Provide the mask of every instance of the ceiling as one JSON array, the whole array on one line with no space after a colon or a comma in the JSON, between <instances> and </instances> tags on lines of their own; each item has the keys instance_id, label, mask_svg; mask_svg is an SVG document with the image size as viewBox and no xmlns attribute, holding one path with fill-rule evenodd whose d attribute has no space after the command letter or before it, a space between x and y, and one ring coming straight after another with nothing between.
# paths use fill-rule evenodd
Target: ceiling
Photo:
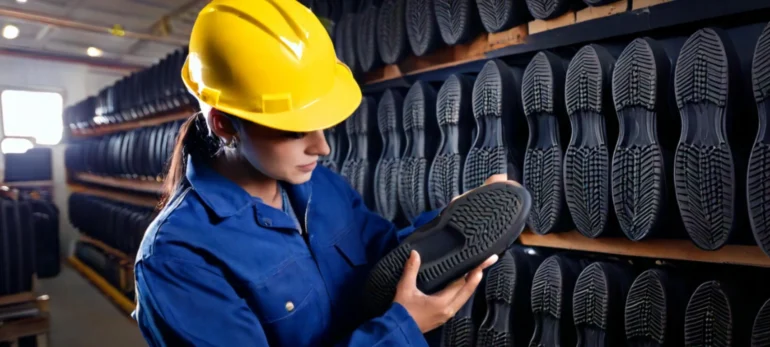
<instances>
[{"instance_id":1,"label":"ceiling","mask_svg":"<svg viewBox=\"0 0 770 347\"><path fill-rule=\"evenodd\" d=\"M108 64L119 66L149 66L176 49L185 45L197 14L208 1L204 0L27 0L24 4L16 0L0 0L0 28L10 23L21 29L17 39L9 40L0 36L0 53L17 53L22 55L61 58L77 61ZM103 50L103 56L96 58L89 57L86 52L92 46ZM108 31L116 25L122 26L125 36L115 36Z\"/></svg>"}]
</instances>

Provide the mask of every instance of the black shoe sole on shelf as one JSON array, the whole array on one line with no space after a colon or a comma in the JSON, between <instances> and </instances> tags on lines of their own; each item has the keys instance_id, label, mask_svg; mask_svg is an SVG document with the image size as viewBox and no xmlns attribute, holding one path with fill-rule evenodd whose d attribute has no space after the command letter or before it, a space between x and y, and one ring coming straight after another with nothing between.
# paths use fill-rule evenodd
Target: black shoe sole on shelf
<instances>
[{"instance_id":1,"label":"black shoe sole on shelf","mask_svg":"<svg viewBox=\"0 0 770 347\"><path fill-rule=\"evenodd\" d=\"M380 8L377 23L377 38L378 50L382 61L386 64L395 64L401 61L408 55L409 47L405 25L405 12L406 0L385 0Z\"/></svg>"},{"instance_id":2,"label":"black shoe sole on shelf","mask_svg":"<svg viewBox=\"0 0 770 347\"><path fill-rule=\"evenodd\" d=\"M477 0L479 14L483 25L486 31L490 33L500 32L511 28L516 25L525 23L532 19L525 0Z\"/></svg>"},{"instance_id":3,"label":"black shoe sole on shelf","mask_svg":"<svg viewBox=\"0 0 770 347\"><path fill-rule=\"evenodd\" d=\"M618 115L619 127L618 142L613 156L612 169L612 192L615 210L621 229L630 240L637 241L644 239L653 234L662 221L667 188L665 163L659 139L657 122L658 112L666 107L662 101L667 90L670 64L665 52L655 41L647 38L639 38L630 43L617 60L613 76L613 98Z\"/></svg>"},{"instance_id":4,"label":"black shoe sole on shelf","mask_svg":"<svg viewBox=\"0 0 770 347\"><path fill-rule=\"evenodd\" d=\"M426 128L434 126L435 120L436 92L430 85L419 80L411 87L404 100L403 114L403 127L406 140L406 148L401 160L400 171L398 177L398 195L400 206L407 219L411 221L428 208L426 188L428 169L428 162L434 154L435 141L426 138Z\"/></svg>"},{"instance_id":5,"label":"black shoe sole on shelf","mask_svg":"<svg viewBox=\"0 0 770 347\"><path fill-rule=\"evenodd\" d=\"M493 265L486 276L486 285L485 289L486 297L486 315L479 329L478 334L477 346L482 347L505 347L513 345L512 318L514 294L516 286L516 265L513 257L509 252L505 252L495 265Z\"/></svg>"},{"instance_id":6,"label":"black shoe sole on shelf","mask_svg":"<svg viewBox=\"0 0 770 347\"><path fill-rule=\"evenodd\" d=\"M408 40L412 51L416 56L423 56L430 53L436 49L441 42L440 32L434 11L433 1L447 1L445 0L406 0L406 11L405 15L406 19L406 28Z\"/></svg>"},{"instance_id":7,"label":"black shoe sole on shelf","mask_svg":"<svg viewBox=\"0 0 770 347\"><path fill-rule=\"evenodd\" d=\"M684 322L684 345L688 347L705 346L731 346L733 339L733 315L730 300L718 281L710 281L699 286L692 295L687 306Z\"/></svg>"},{"instance_id":8,"label":"black shoe sole on shelf","mask_svg":"<svg viewBox=\"0 0 770 347\"><path fill-rule=\"evenodd\" d=\"M526 0L529 11L534 18L543 20L552 19L562 15L575 6L575 2L582 2L582 0Z\"/></svg>"},{"instance_id":9,"label":"black shoe sole on shelf","mask_svg":"<svg viewBox=\"0 0 770 347\"><path fill-rule=\"evenodd\" d=\"M364 97L359 107L353 115L346 120L346 128L350 146L348 152L347 156L342 166L341 174L362 197L367 202L369 178L369 159L367 155L367 138L369 114L374 111L374 100L370 97Z\"/></svg>"},{"instance_id":10,"label":"black shoe sole on shelf","mask_svg":"<svg viewBox=\"0 0 770 347\"><path fill-rule=\"evenodd\" d=\"M476 342L476 327L473 318L473 311L476 293L471 296L471 297L453 317L442 326L442 334L440 347L474 347Z\"/></svg>"},{"instance_id":11,"label":"black shoe sole on shelf","mask_svg":"<svg viewBox=\"0 0 770 347\"><path fill-rule=\"evenodd\" d=\"M398 214L399 205L397 193L402 147L402 119L403 98L399 92L394 90L386 90L378 105L378 117L379 129L383 143L383 150L375 171L374 184L375 184L376 208L380 215L389 220L394 220Z\"/></svg>"},{"instance_id":12,"label":"black shoe sole on shelf","mask_svg":"<svg viewBox=\"0 0 770 347\"><path fill-rule=\"evenodd\" d=\"M449 45L463 44L476 37L479 31L479 27L476 0L441 0L433 2L436 19L443 42Z\"/></svg>"},{"instance_id":13,"label":"black shoe sole on shelf","mask_svg":"<svg viewBox=\"0 0 770 347\"><path fill-rule=\"evenodd\" d=\"M513 243L523 230L531 205L529 193L520 185L501 182L483 186L461 196L448 205L436 219L419 228L396 248L381 259L374 267L365 286L366 304L366 311L373 316L377 316L386 310L393 300L398 282L403 272L403 268L412 250L418 251L421 258L421 264L417 279L417 288L428 294L434 293L467 273L494 254L501 254Z\"/></svg>"},{"instance_id":14,"label":"black shoe sole on shelf","mask_svg":"<svg viewBox=\"0 0 770 347\"><path fill-rule=\"evenodd\" d=\"M616 264L600 262L595 262L584 269L576 281L573 299L573 317L577 332L577 346L601 347L621 345L625 343L620 324L622 321L626 295L633 279L627 269Z\"/></svg>"},{"instance_id":15,"label":"black shoe sole on shelf","mask_svg":"<svg viewBox=\"0 0 770 347\"><path fill-rule=\"evenodd\" d=\"M473 86L472 99L472 106L475 123L473 143L468 153L463 171L463 190L466 191L481 186L485 180L493 174L506 173L508 169L507 156L503 127L503 117L512 117L514 101L508 96L515 91L514 78L511 70L504 62L497 60L488 61L477 77Z\"/></svg>"},{"instance_id":16,"label":"black shoe sole on shelf","mask_svg":"<svg viewBox=\"0 0 770 347\"><path fill-rule=\"evenodd\" d=\"M523 182L532 195L533 206L528 223L529 229L539 234L546 234L558 228L568 216L563 188L563 148L561 144L559 118L564 107L563 97L565 73L563 61L559 57L547 52L540 52L531 60L524 73L521 90L524 109L529 126L529 139L525 156L523 174Z\"/></svg>"},{"instance_id":17,"label":"black shoe sole on shelf","mask_svg":"<svg viewBox=\"0 0 770 347\"><path fill-rule=\"evenodd\" d=\"M751 337L751 347L763 347L770 346L770 300L767 300L762 306L755 318L753 325Z\"/></svg>"},{"instance_id":18,"label":"black shoe sole on shelf","mask_svg":"<svg viewBox=\"0 0 770 347\"><path fill-rule=\"evenodd\" d=\"M578 261L559 255L555 255L548 258L540 265L533 278L531 290L531 305L535 323L535 330L529 346L534 347L545 346L550 347L575 345L575 330L572 312L572 299L575 283L583 267Z\"/></svg>"},{"instance_id":19,"label":"black shoe sole on shelf","mask_svg":"<svg viewBox=\"0 0 770 347\"><path fill-rule=\"evenodd\" d=\"M675 290L669 286L675 285L666 272L656 269L652 269L644 272L637 277L630 289L627 297L625 309L625 332L629 347L648 347L681 346L681 335L673 330L681 327L681 325L671 326L677 323L678 317L672 316L672 312L676 309L679 300L687 300L682 297L676 297Z\"/></svg>"},{"instance_id":20,"label":"black shoe sole on shelf","mask_svg":"<svg viewBox=\"0 0 770 347\"><path fill-rule=\"evenodd\" d=\"M759 125L757 137L753 146L748 165L747 192L750 222L756 241L766 254L770 255L770 184L766 183L770 181L770 133L769 129L770 103L770 23L765 28L757 43L753 63L752 71L754 96L757 104Z\"/></svg>"},{"instance_id":21,"label":"black shoe sole on shelf","mask_svg":"<svg viewBox=\"0 0 770 347\"><path fill-rule=\"evenodd\" d=\"M705 250L716 250L726 244L733 230L736 205L736 180L732 153L727 137L727 130L730 119L728 100L730 79L738 77L729 75L729 65L739 63L731 60L731 45L726 35L718 29L707 28L698 30L684 44L676 65L675 80L676 101L680 111L682 129L674 160L674 178L677 201L687 232L696 246Z\"/></svg>"},{"instance_id":22,"label":"black shoe sole on shelf","mask_svg":"<svg viewBox=\"0 0 770 347\"><path fill-rule=\"evenodd\" d=\"M462 75L452 75L444 82L437 95L437 108L436 113L442 141L430 169L428 184L430 206L434 209L446 206L452 199L462 193L461 180L463 154L460 142L468 139L462 139L460 124L465 122L466 117L471 118L471 93L473 86L473 79Z\"/></svg>"},{"instance_id":23,"label":"black shoe sole on shelf","mask_svg":"<svg viewBox=\"0 0 770 347\"><path fill-rule=\"evenodd\" d=\"M365 73L379 67L382 63L378 52L377 43L377 19L379 11L378 7L371 5L365 8L360 14L360 26L356 36L356 51L359 64Z\"/></svg>"},{"instance_id":24,"label":"black shoe sole on shelf","mask_svg":"<svg viewBox=\"0 0 770 347\"><path fill-rule=\"evenodd\" d=\"M610 115L611 111L607 110L612 71L615 60L603 47L596 45L587 45L580 49L571 62L567 71L565 99L571 125L571 139L564 156L565 197L570 213L578 231L586 237L595 238L605 233L611 225L610 172L609 154L614 143L609 139L605 117Z\"/></svg>"},{"instance_id":25,"label":"black shoe sole on shelf","mask_svg":"<svg viewBox=\"0 0 770 347\"><path fill-rule=\"evenodd\" d=\"M340 172L336 162L334 159L337 155L338 147L337 136L339 136L336 130L336 127L332 127L324 130L325 139L330 148L329 155L319 158L320 164L328 168L334 172Z\"/></svg>"}]
</instances>

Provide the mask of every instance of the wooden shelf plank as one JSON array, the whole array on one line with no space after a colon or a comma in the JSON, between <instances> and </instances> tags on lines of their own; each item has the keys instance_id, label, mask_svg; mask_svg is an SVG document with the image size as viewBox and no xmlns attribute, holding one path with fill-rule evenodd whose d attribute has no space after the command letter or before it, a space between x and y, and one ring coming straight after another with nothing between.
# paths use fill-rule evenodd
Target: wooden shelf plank
<instances>
[{"instance_id":1,"label":"wooden shelf plank","mask_svg":"<svg viewBox=\"0 0 770 347\"><path fill-rule=\"evenodd\" d=\"M0 186L6 186L14 188L27 188L46 187L53 186L53 180L47 180L45 181L29 181L7 182L0 182Z\"/></svg>"},{"instance_id":2,"label":"wooden shelf plank","mask_svg":"<svg viewBox=\"0 0 770 347\"><path fill-rule=\"evenodd\" d=\"M24 292L15 294L12 295L0 296L0 307L25 303L33 302L37 301L38 295L32 292Z\"/></svg>"},{"instance_id":3,"label":"wooden shelf plank","mask_svg":"<svg viewBox=\"0 0 770 347\"><path fill-rule=\"evenodd\" d=\"M568 11L568 12L558 17L548 20L544 20L536 19L529 23L529 34L535 34L546 31L571 25L576 23L576 13L573 11Z\"/></svg>"},{"instance_id":4,"label":"wooden shelf plank","mask_svg":"<svg viewBox=\"0 0 770 347\"><path fill-rule=\"evenodd\" d=\"M80 129L71 129L71 133L73 137L96 137L118 132L158 125L174 121L188 118L195 112L190 108L184 108L184 109L172 111L167 113L147 118L143 118L139 120L116 124L112 124L104 125L92 128Z\"/></svg>"},{"instance_id":5,"label":"wooden shelf plank","mask_svg":"<svg viewBox=\"0 0 770 347\"><path fill-rule=\"evenodd\" d=\"M72 177L76 179L84 182L122 189L150 193L161 194L163 191L162 182L147 180L140 180L120 178L101 176L88 173L77 172L72 174Z\"/></svg>"},{"instance_id":6,"label":"wooden shelf plank","mask_svg":"<svg viewBox=\"0 0 770 347\"><path fill-rule=\"evenodd\" d=\"M73 256L68 258L68 263L77 271L94 285L127 314L131 314L136 307L133 301L128 298L117 289L111 285L108 281L101 277L98 273L82 262Z\"/></svg>"},{"instance_id":7,"label":"wooden shelf plank","mask_svg":"<svg viewBox=\"0 0 770 347\"><path fill-rule=\"evenodd\" d=\"M649 7L668 2L673 0L633 0L632 2L633 10Z\"/></svg>"},{"instance_id":8,"label":"wooden shelf plank","mask_svg":"<svg viewBox=\"0 0 770 347\"><path fill-rule=\"evenodd\" d=\"M590 6L577 12L576 17L576 22L580 23L586 21L609 16L628 11L630 6L630 0L621 0L616 2L605 5L599 6Z\"/></svg>"},{"instance_id":9,"label":"wooden shelf plank","mask_svg":"<svg viewBox=\"0 0 770 347\"><path fill-rule=\"evenodd\" d=\"M80 185L71 183L68 186L71 192L76 193L81 193L100 197L108 199L127 203L140 206L156 208L160 200L157 197L133 194L131 193L114 191Z\"/></svg>"},{"instance_id":10,"label":"wooden shelf plank","mask_svg":"<svg viewBox=\"0 0 770 347\"><path fill-rule=\"evenodd\" d=\"M610 254L639 257L725 264L744 265L763 267L770 267L770 257L764 254L758 246L740 245L728 245L716 251L707 251L699 249L689 240L657 239L635 242L621 237L590 239L575 231L539 235L526 230L519 239L523 245Z\"/></svg>"},{"instance_id":11,"label":"wooden shelf plank","mask_svg":"<svg viewBox=\"0 0 770 347\"><path fill-rule=\"evenodd\" d=\"M133 264L134 259L125 253L108 245L101 241L90 237L81 233L80 237L80 241L86 243L90 244L100 249L106 253L110 254L121 260L121 264Z\"/></svg>"}]
</instances>

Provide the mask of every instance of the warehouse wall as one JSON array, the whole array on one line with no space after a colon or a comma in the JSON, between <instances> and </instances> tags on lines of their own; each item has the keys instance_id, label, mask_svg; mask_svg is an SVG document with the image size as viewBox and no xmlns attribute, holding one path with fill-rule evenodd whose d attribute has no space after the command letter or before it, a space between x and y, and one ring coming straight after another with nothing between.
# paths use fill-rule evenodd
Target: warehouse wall
<instances>
[{"instance_id":1,"label":"warehouse wall","mask_svg":"<svg viewBox=\"0 0 770 347\"><path fill-rule=\"evenodd\" d=\"M35 89L60 92L63 97L65 107L96 93L102 88L122 77L125 72L91 67L85 65L19 58L10 56L0 56L0 65L2 69L0 76L0 87L4 88ZM61 144L53 147L52 163L54 187L54 200L61 213L60 224L62 252L66 255L78 234L69 223L67 202L69 193L66 183L66 172L64 164L64 155L65 145ZM0 167L5 163L0 152ZM3 136L0 132L0 142Z\"/></svg>"}]
</instances>

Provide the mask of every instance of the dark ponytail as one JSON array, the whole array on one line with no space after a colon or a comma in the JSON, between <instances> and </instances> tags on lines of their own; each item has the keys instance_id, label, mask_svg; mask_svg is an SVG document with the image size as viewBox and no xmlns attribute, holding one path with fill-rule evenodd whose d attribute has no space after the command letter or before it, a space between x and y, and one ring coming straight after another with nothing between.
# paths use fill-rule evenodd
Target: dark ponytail
<instances>
[{"instance_id":1,"label":"dark ponytail","mask_svg":"<svg viewBox=\"0 0 770 347\"><path fill-rule=\"evenodd\" d=\"M164 194L160 204L160 208L164 207L174 195L178 193L182 186L185 180L187 157L189 155L204 160L208 160L216 155L222 146L220 140L209 132L205 117L200 111L189 118L181 125L169 164L163 187Z\"/></svg>"}]
</instances>

